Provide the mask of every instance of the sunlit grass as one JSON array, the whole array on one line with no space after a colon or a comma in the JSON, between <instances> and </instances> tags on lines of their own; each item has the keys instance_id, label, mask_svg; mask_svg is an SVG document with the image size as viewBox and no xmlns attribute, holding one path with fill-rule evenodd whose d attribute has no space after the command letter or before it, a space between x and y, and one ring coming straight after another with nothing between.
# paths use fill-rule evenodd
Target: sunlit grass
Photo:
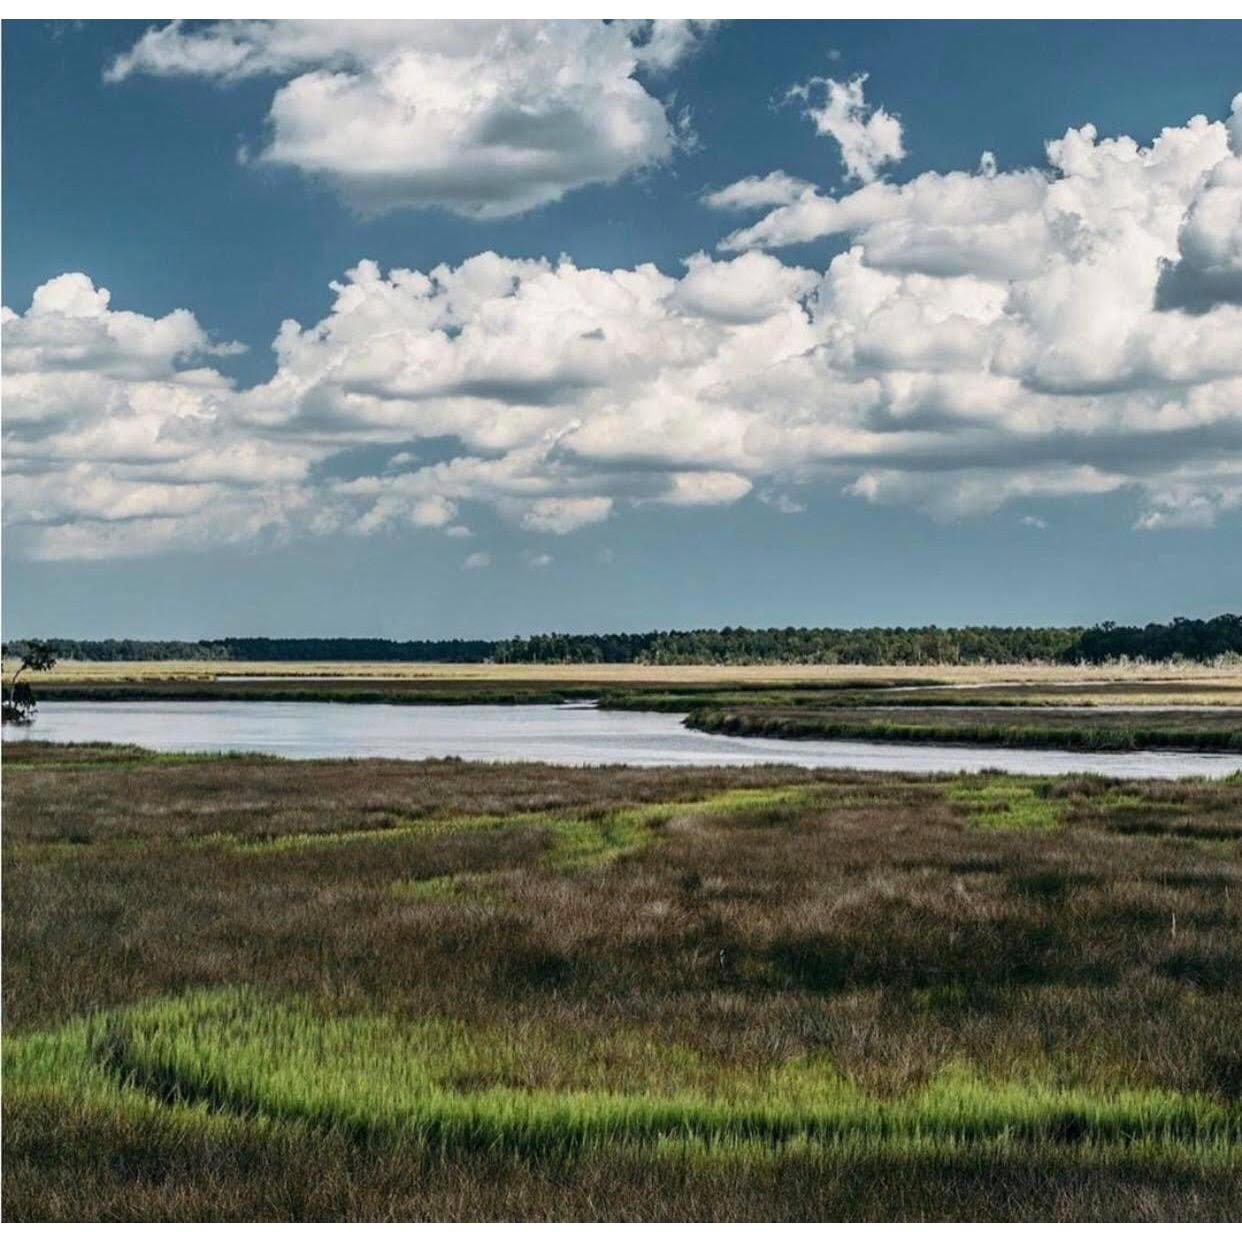
<instances>
[{"instance_id":1,"label":"sunlit grass","mask_svg":"<svg viewBox=\"0 0 1242 1242\"><path fill-rule=\"evenodd\" d=\"M1153 1088L1088 1089L1030 1078L999 1082L986 1079L962 1062L949 1062L924 1086L891 1098L866 1094L821 1058L801 1057L761 1066L713 1063L686 1047L651 1045L622 1030L612 1040L575 1040L574 1032L524 1024L494 1030L438 1019L408 1020L385 1014L330 1015L299 999L273 1002L244 989L153 1002L5 1043L5 1088L19 1096L33 1092L71 1092L77 1099L144 1111L158 1103L356 1134L400 1135L434 1147L540 1152L681 1139L707 1144L864 1141L900 1151L928 1140L960 1145L973 1143L1179 1146L1224 1161L1242 1134L1242 1113L1204 1096Z\"/></svg>"},{"instance_id":2,"label":"sunlit grass","mask_svg":"<svg viewBox=\"0 0 1242 1242\"><path fill-rule=\"evenodd\" d=\"M1047 798L1039 786L1022 782L997 779L983 781L966 779L950 787L947 793L948 800L965 808L971 827L992 831L1047 831L1060 826L1059 806Z\"/></svg>"},{"instance_id":3,"label":"sunlit grass","mask_svg":"<svg viewBox=\"0 0 1242 1242\"><path fill-rule=\"evenodd\" d=\"M211 848L226 848L242 854L266 854L334 847L359 843L377 844L452 834L520 828L544 829L550 838L544 861L558 871L603 866L652 842L654 828L681 814L767 816L809 804L816 794L811 785L728 790L706 798L645 804L641 806L595 812L549 814L540 812L403 819L382 826L313 833L290 833L264 838L240 838L218 833L197 839L196 845Z\"/></svg>"},{"instance_id":4,"label":"sunlit grass","mask_svg":"<svg viewBox=\"0 0 1242 1242\"><path fill-rule=\"evenodd\" d=\"M461 903L488 910L496 908L500 903L499 894L487 881L485 877L474 874L442 874L433 876L403 878L392 882L388 891L400 900L424 903Z\"/></svg>"}]
</instances>

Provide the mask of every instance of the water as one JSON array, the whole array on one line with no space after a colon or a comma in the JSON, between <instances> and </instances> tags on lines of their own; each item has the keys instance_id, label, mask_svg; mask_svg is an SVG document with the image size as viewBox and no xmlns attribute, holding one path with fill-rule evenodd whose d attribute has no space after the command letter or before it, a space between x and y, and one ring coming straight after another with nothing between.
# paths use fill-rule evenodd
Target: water
<instances>
[{"instance_id":1,"label":"water","mask_svg":"<svg viewBox=\"0 0 1242 1242\"><path fill-rule=\"evenodd\" d=\"M695 765L744 765L768 763L910 772L973 771L988 768L1039 776L1081 772L1134 777L1224 776L1242 768L1242 756L1149 751L1118 754L1079 754L1062 751L729 737L690 732L675 715L634 712L601 712L587 706L409 706L308 702L140 702L124 703L44 702L32 727L3 729L4 740L128 743L163 751L258 751L290 758L380 757L414 759L452 755L471 760L510 761L527 760L566 764Z\"/></svg>"}]
</instances>

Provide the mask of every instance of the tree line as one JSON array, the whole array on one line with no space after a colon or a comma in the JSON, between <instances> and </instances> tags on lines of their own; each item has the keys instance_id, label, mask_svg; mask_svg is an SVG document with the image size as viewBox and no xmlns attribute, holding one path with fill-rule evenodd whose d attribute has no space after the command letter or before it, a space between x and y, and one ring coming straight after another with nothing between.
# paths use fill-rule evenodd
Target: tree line
<instances>
[{"instance_id":1,"label":"tree line","mask_svg":"<svg viewBox=\"0 0 1242 1242\"><path fill-rule=\"evenodd\" d=\"M1066 653L1072 662L1099 663L1125 658L1158 661L1181 659L1204 662L1242 653L1242 614L1223 614L1208 620L1177 618L1167 624L1152 623L1144 626L1119 626L1109 621L1085 630Z\"/></svg>"},{"instance_id":2,"label":"tree line","mask_svg":"<svg viewBox=\"0 0 1242 1242\"><path fill-rule=\"evenodd\" d=\"M615 662L653 665L840 664L915 664L1056 661L1082 631L1047 627L987 627L943 628L931 626L855 629L795 627L753 629L744 627L604 635L547 634L498 642L493 658L497 663L560 662Z\"/></svg>"},{"instance_id":3,"label":"tree line","mask_svg":"<svg viewBox=\"0 0 1242 1242\"><path fill-rule=\"evenodd\" d=\"M1126 627L1107 622L1090 627L868 627L855 629L812 627L702 629L580 635L552 633L498 640L281 639L236 637L198 641L106 640L48 640L61 659L100 661L176 660L433 662L518 664L537 663L631 663L647 665L845 664L1100 663L1124 659L1155 661L1178 659L1205 661L1242 653L1242 615L1224 614L1209 620L1177 618L1170 622ZM4 655L23 659L33 644L30 640L4 644Z\"/></svg>"},{"instance_id":4,"label":"tree line","mask_svg":"<svg viewBox=\"0 0 1242 1242\"><path fill-rule=\"evenodd\" d=\"M286 639L259 637L233 637L209 640L49 639L62 659L106 662L175 660L184 661L245 661L266 662L291 661L446 662L477 663L491 659L495 643L489 640L400 640L351 638ZM4 656L21 657L31 643L25 639L3 644Z\"/></svg>"}]
</instances>

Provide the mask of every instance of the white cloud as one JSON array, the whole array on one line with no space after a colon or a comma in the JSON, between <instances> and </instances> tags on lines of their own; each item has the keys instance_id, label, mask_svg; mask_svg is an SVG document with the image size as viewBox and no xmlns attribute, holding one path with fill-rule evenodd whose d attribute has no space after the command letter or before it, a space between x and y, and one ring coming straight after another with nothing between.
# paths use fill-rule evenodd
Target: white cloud
<instances>
[{"instance_id":1,"label":"white cloud","mask_svg":"<svg viewBox=\"0 0 1242 1242\"><path fill-rule=\"evenodd\" d=\"M555 498L551 497L534 501L521 518L521 524L527 529L556 534L565 534L579 527L604 521L611 511L613 501L607 497L573 497Z\"/></svg>"},{"instance_id":2,"label":"white cloud","mask_svg":"<svg viewBox=\"0 0 1242 1242\"><path fill-rule=\"evenodd\" d=\"M25 316L5 316L5 367L20 372L90 369L99 374L134 379L158 380L170 376L181 362L199 356L239 353L241 345L211 343L190 311L178 309L159 319L109 309L111 291L94 285L87 275L77 272L60 275L37 288Z\"/></svg>"},{"instance_id":3,"label":"white cloud","mask_svg":"<svg viewBox=\"0 0 1242 1242\"><path fill-rule=\"evenodd\" d=\"M658 19L650 22L642 21L634 24L637 37L636 54L641 66L654 72L668 72L695 51L703 38L716 23L711 20L682 20Z\"/></svg>"},{"instance_id":4,"label":"white cloud","mask_svg":"<svg viewBox=\"0 0 1242 1242\"><path fill-rule=\"evenodd\" d=\"M533 569L540 569L545 568L553 563L553 558L550 554L544 553L527 553L524 557L526 564Z\"/></svg>"},{"instance_id":5,"label":"white cloud","mask_svg":"<svg viewBox=\"0 0 1242 1242\"><path fill-rule=\"evenodd\" d=\"M489 567L492 563L492 559L489 553L480 551L469 554L462 563L462 568L468 571L482 569Z\"/></svg>"},{"instance_id":6,"label":"white cloud","mask_svg":"<svg viewBox=\"0 0 1242 1242\"><path fill-rule=\"evenodd\" d=\"M863 90L869 75L859 74L845 82L826 77L816 77L789 90L788 95L806 102L806 114L815 124L818 134L831 136L840 146L842 163L849 177L867 183L874 181L885 164L899 161L905 157L902 122L883 108L867 106Z\"/></svg>"},{"instance_id":7,"label":"white cloud","mask_svg":"<svg viewBox=\"0 0 1242 1242\"><path fill-rule=\"evenodd\" d=\"M714 262L704 254L697 254L686 260L687 273L680 283L677 296L680 306L705 318L735 323L756 323L770 318L810 292L817 283L817 274L809 270L786 266L771 256L757 252L748 252L729 262Z\"/></svg>"},{"instance_id":8,"label":"white cloud","mask_svg":"<svg viewBox=\"0 0 1242 1242\"><path fill-rule=\"evenodd\" d=\"M1137 530L1179 529L1199 529L1213 526L1221 514L1242 509L1242 459L1236 457L1231 460L1211 463L1205 467L1183 466L1173 471L1156 487L1149 491L1149 506L1134 523Z\"/></svg>"},{"instance_id":9,"label":"white cloud","mask_svg":"<svg viewBox=\"0 0 1242 1242\"><path fill-rule=\"evenodd\" d=\"M4 309L3 358L5 514L32 525L31 550L45 556L77 555L92 549L143 552L192 527L211 540L245 539L284 525L306 497L300 486L310 457L296 449L277 457L236 419L233 383L213 369L198 365L205 355L236 352L236 346L214 344L189 310L179 309L159 318L110 309L111 294L80 273L65 273L37 289L24 316ZM268 493L251 504L239 503L239 497L263 487Z\"/></svg>"},{"instance_id":10,"label":"white cloud","mask_svg":"<svg viewBox=\"0 0 1242 1242\"><path fill-rule=\"evenodd\" d=\"M1218 509L1209 497L1199 495L1192 495L1176 501L1168 508L1148 510L1135 523L1136 529L1145 530L1180 529L1205 529L1214 525Z\"/></svg>"},{"instance_id":11,"label":"white cloud","mask_svg":"<svg viewBox=\"0 0 1242 1242\"><path fill-rule=\"evenodd\" d=\"M416 526L436 528L448 526L456 515L457 507L453 502L442 497L430 497L425 500L417 502L411 511L411 519Z\"/></svg>"},{"instance_id":12,"label":"white cloud","mask_svg":"<svg viewBox=\"0 0 1242 1242\"><path fill-rule=\"evenodd\" d=\"M1042 531L1048 528L1048 522L1039 516L1027 514L1022 516L1020 519L1021 524L1028 527Z\"/></svg>"},{"instance_id":13,"label":"white cloud","mask_svg":"<svg viewBox=\"0 0 1242 1242\"><path fill-rule=\"evenodd\" d=\"M4 452L6 531L16 551L35 556L108 556L169 547L422 528L464 538L470 505L550 537L609 520L633 505L726 505L750 493L786 512L814 487L872 502L917 506L946 520L1070 495L1128 495L1140 528L1208 523L1242 505L1242 306L1223 298L1190 308L1160 301L1167 275L1204 253L1225 267L1234 199L1231 123L1196 118L1166 130L1148 147L1082 127L1049 144L1049 170L927 174L899 187L875 183L837 201L810 187L792 208L813 207L825 232L845 234L850 245L818 273L753 250L718 260L696 253L677 276L647 265L609 271L487 253L422 272L360 263L333 286L332 305L315 325L281 324L272 379L240 391L208 364L215 345L189 310L155 318L120 310L82 274L62 276L39 289L25 314L4 311ZM329 466L365 447L384 468L357 478ZM785 205L750 231L785 238ZM420 451L419 441L446 439L457 447L449 457Z\"/></svg>"},{"instance_id":14,"label":"white cloud","mask_svg":"<svg viewBox=\"0 0 1242 1242\"><path fill-rule=\"evenodd\" d=\"M1211 171L1179 227L1177 258L1165 265L1157 292L1158 303L1166 307L1180 306L1194 310L1205 310L1218 303L1242 304L1242 93L1234 98L1229 130L1233 158L1221 160Z\"/></svg>"},{"instance_id":15,"label":"white cloud","mask_svg":"<svg viewBox=\"0 0 1242 1242\"><path fill-rule=\"evenodd\" d=\"M701 471L697 472L679 472L672 475L669 488L661 498L667 504L683 506L714 505L730 504L748 494L753 486L750 480L738 474L720 471Z\"/></svg>"},{"instance_id":16,"label":"white cloud","mask_svg":"<svg viewBox=\"0 0 1242 1242\"><path fill-rule=\"evenodd\" d=\"M789 175L780 170L761 176L747 177L720 190L704 195L702 200L707 206L720 210L750 210L763 207L789 205L816 188L812 183Z\"/></svg>"},{"instance_id":17,"label":"white cloud","mask_svg":"<svg viewBox=\"0 0 1242 1242\"><path fill-rule=\"evenodd\" d=\"M759 500L764 504L775 509L779 512L786 515L793 515L805 512L806 506L785 493L765 488L758 493Z\"/></svg>"},{"instance_id":18,"label":"white cloud","mask_svg":"<svg viewBox=\"0 0 1242 1242\"><path fill-rule=\"evenodd\" d=\"M1017 499L1102 494L1115 491L1129 482L1125 476L1103 472L1092 466L1055 466L1013 469L978 468L948 471L938 477L907 470L880 470L864 473L845 489L845 493L875 503L917 504L940 518L949 519L990 512L1003 503Z\"/></svg>"},{"instance_id":19,"label":"white cloud","mask_svg":"<svg viewBox=\"0 0 1242 1242\"><path fill-rule=\"evenodd\" d=\"M253 158L327 180L360 212L435 205L477 219L507 216L558 200L578 187L609 182L669 158L681 140L663 105L635 76L643 70L666 71L694 49L707 27L705 23L561 21L288 21L222 21L192 30L179 22L152 29L108 67L105 78L116 83L136 74L201 77L226 82L262 75L280 78L267 118L270 141Z\"/></svg>"}]
</instances>

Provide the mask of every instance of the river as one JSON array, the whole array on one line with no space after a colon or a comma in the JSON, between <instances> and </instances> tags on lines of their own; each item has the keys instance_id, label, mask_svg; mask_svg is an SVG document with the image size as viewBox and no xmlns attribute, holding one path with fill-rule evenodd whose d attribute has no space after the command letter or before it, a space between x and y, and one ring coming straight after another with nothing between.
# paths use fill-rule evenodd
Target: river
<instances>
[{"instance_id":1,"label":"river","mask_svg":"<svg viewBox=\"0 0 1242 1242\"><path fill-rule=\"evenodd\" d=\"M3 740L127 743L164 751L255 751L295 759L365 757L416 759L450 756L486 761L535 761L566 764L693 765L749 765L767 763L909 772L977 771L986 768L1036 776L1086 772L1119 777L1225 776L1242 768L1242 756L1160 751L1097 753L859 742L726 737L689 731L675 714L596 710L589 706L408 706L311 702L133 702L109 703L55 701L43 703L33 726L4 726Z\"/></svg>"}]
</instances>

